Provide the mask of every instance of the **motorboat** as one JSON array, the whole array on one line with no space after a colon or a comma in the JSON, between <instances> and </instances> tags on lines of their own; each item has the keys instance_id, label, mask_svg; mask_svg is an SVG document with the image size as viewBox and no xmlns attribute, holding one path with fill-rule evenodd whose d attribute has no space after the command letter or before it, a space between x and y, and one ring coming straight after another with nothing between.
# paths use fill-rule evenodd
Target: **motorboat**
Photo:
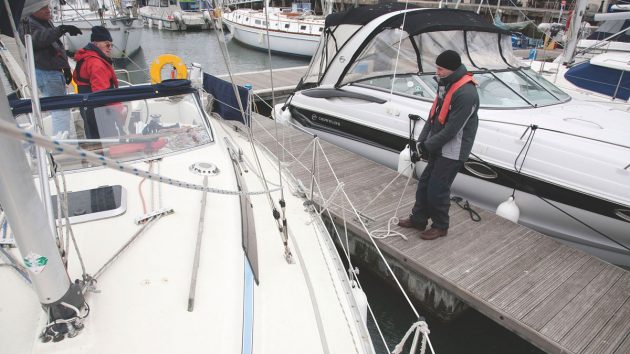
<instances>
[{"instance_id":1,"label":"motorboat","mask_svg":"<svg viewBox=\"0 0 630 354\"><path fill-rule=\"evenodd\" d=\"M402 4L387 4L374 7L362 7L328 16L321 45L294 94L274 108L274 117L279 121L305 129L321 138L402 172L409 163L409 146L413 146L428 115L436 94L435 59L445 48L461 52L463 65L474 74L480 98L479 127L471 156L459 172L452 187L452 194L466 199L475 205L493 211L508 197L513 196L520 210L519 223L584 250L615 264L630 265L630 119L628 112L573 98L522 63L514 56L509 32L494 26L474 12L451 9L409 9ZM426 164L422 161L415 164L415 174L419 176Z\"/></svg>"},{"instance_id":2,"label":"motorboat","mask_svg":"<svg viewBox=\"0 0 630 354\"><path fill-rule=\"evenodd\" d=\"M186 31L205 30L213 28L213 23L209 11L208 2L196 0L191 1L179 0L148 0L147 4L139 9L138 12L144 24L151 28L156 28L161 30Z\"/></svg>"},{"instance_id":3,"label":"motorboat","mask_svg":"<svg viewBox=\"0 0 630 354\"><path fill-rule=\"evenodd\" d=\"M125 58L138 51L141 45L143 26L142 22L138 17L136 4L132 1L106 2L102 0L86 2L79 0L66 0L64 5L58 4L53 8L53 22L55 26L62 25L72 25L81 29L82 34L74 36L64 35L64 40L67 50L73 53L84 47L90 42L91 30L93 26L102 26L108 29L113 39L112 58Z\"/></svg>"},{"instance_id":4,"label":"motorboat","mask_svg":"<svg viewBox=\"0 0 630 354\"><path fill-rule=\"evenodd\" d=\"M241 9L223 12L222 19L225 26L232 34L234 39L253 48L265 50L269 49L276 53L310 57L315 53L324 29L324 17L315 15L310 8L310 3L294 3L293 7L285 8L265 6L263 10Z\"/></svg>"}]
</instances>

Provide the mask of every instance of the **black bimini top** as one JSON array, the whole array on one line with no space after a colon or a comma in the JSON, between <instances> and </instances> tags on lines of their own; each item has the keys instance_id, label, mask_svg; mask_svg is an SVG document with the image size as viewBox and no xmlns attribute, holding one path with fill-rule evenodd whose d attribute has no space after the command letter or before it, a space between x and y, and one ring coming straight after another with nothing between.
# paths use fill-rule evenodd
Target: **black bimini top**
<instances>
[{"instance_id":1,"label":"black bimini top","mask_svg":"<svg viewBox=\"0 0 630 354\"><path fill-rule=\"evenodd\" d=\"M396 2L394 3L385 3L372 6L363 6L349 9L349 10L328 15L325 20L325 27L327 28L344 24L357 25L364 25L385 14L397 11L401 11L407 9L416 9L419 7L412 5L405 6L405 4Z\"/></svg>"},{"instance_id":2,"label":"black bimini top","mask_svg":"<svg viewBox=\"0 0 630 354\"><path fill-rule=\"evenodd\" d=\"M417 10L399 14L390 18L381 24L378 28L402 28L411 36L427 32L458 30L511 34L511 32L500 28L487 21L484 17L471 11L451 9L419 9L413 6L406 7L401 3L388 3L375 6L371 6L354 8L344 12L332 14L326 17L326 27L335 26L343 24L365 25L378 17L391 12L409 9L418 9ZM380 32L377 28L375 32Z\"/></svg>"}]
</instances>

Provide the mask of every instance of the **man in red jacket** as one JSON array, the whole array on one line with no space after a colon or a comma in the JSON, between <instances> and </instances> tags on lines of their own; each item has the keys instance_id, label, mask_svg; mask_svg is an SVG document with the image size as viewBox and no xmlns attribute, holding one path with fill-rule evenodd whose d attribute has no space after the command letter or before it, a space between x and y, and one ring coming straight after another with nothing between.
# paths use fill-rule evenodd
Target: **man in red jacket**
<instances>
[{"instance_id":1,"label":"man in red jacket","mask_svg":"<svg viewBox=\"0 0 630 354\"><path fill-rule=\"evenodd\" d=\"M91 42L77 52L74 58L77 63L73 75L79 93L89 93L118 87L118 81L113 68L110 56L113 45L113 41L110 32L102 26L93 26L91 36ZM126 115L126 107L121 104L112 104L94 109L88 108L81 108L81 114L85 123L85 131L87 139L98 139L102 137L109 137L122 135L122 123Z\"/></svg>"}]
</instances>

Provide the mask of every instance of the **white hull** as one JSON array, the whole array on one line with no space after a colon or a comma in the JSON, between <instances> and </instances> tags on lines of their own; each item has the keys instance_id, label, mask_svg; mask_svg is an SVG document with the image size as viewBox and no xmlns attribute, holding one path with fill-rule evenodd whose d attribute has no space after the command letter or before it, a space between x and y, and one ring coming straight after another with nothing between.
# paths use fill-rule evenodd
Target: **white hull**
<instances>
[{"instance_id":1,"label":"white hull","mask_svg":"<svg viewBox=\"0 0 630 354\"><path fill-rule=\"evenodd\" d=\"M315 22L304 25L295 24L296 30L291 27L285 30L282 24L289 21L275 20L270 20L270 29L268 30L261 25L255 26L256 20L259 16L261 22L263 17L260 13L238 10L231 13L223 13L223 21L229 31L233 34L233 38L246 45L256 48L265 50L269 49L274 52L300 56L305 56L310 57L315 53L320 39L319 28L323 28L323 23ZM309 26L301 33L297 30L298 26Z\"/></svg>"},{"instance_id":2,"label":"white hull","mask_svg":"<svg viewBox=\"0 0 630 354\"><path fill-rule=\"evenodd\" d=\"M90 42L91 29L95 24L102 25L108 29L111 34L113 40L114 46L111 53L111 58L120 58L127 57L137 51L141 45L142 30L143 26L139 19L132 19L115 21L110 19L106 20L102 23L97 19L92 19L88 18L87 20L79 19L74 19L70 20L64 19L63 23L60 21L54 24L59 25L64 24L77 26L83 33L76 36L65 35L64 38L68 52L75 52L84 47Z\"/></svg>"}]
</instances>

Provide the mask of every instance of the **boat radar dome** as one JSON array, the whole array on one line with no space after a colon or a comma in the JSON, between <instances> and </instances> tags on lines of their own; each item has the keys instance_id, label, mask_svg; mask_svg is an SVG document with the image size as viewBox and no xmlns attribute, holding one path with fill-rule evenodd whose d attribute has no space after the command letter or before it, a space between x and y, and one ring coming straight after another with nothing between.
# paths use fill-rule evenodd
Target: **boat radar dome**
<instances>
[{"instance_id":1,"label":"boat radar dome","mask_svg":"<svg viewBox=\"0 0 630 354\"><path fill-rule=\"evenodd\" d=\"M520 210L517 205L515 201L513 196L510 196L507 200L501 203L497 208L495 213L499 216L509 220L515 223L517 223L519 219L520 215Z\"/></svg>"}]
</instances>

